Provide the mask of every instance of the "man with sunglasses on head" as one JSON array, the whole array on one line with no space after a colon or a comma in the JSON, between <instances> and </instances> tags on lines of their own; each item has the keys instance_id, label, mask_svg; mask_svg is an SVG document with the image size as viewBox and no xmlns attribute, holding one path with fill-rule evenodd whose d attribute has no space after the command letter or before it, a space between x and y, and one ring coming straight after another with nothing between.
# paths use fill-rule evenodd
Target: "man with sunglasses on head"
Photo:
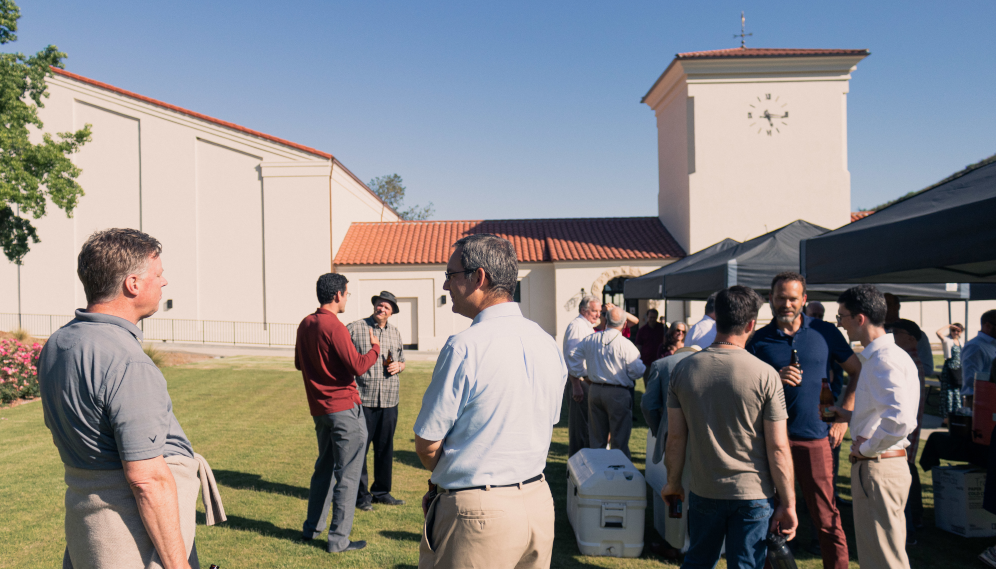
<instances>
[{"instance_id":1,"label":"man with sunglasses on head","mask_svg":"<svg viewBox=\"0 0 996 569\"><path fill-rule=\"evenodd\" d=\"M380 342L373 330L369 330L370 350L361 356L356 349L349 331L337 316L345 311L348 295L347 280L342 274L328 273L317 279L317 295L320 306L316 312L305 317L298 328L295 352L295 367L302 372L308 401L318 440L319 454L311 481L306 522L303 527L302 538L307 541L319 537L326 524L331 503L332 519L329 526L327 552L333 553L363 549L367 542L349 540L367 440L367 429L361 400L354 378L364 374L379 360Z\"/></svg>"},{"instance_id":2,"label":"man with sunglasses on head","mask_svg":"<svg viewBox=\"0 0 996 569\"><path fill-rule=\"evenodd\" d=\"M849 458L851 463L853 511L858 559L862 567L891 568L910 568L906 549L906 524L904 512L910 488L911 476L906 459L909 435L916 429L920 395L918 370L913 360L884 329L887 309L884 295L873 285L860 285L846 290L838 299L837 324L845 330L850 340L860 342L864 347L861 357L863 362L857 384L853 412L834 407L838 420L849 422L853 441Z\"/></svg>"},{"instance_id":3,"label":"man with sunglasses on head","mask_svg":"<svg viewBox=\"0 0 996 569\"><path fill-rule=\"evenodd\" d=\"M518 277L517 253L510 242L492 234L478 234L459 239L447 264L444 290L450 291L453 311L474 320L469 328L449 338L440 353L414 427L416 451L424 467L432 472L428 492L423 498L424 530L420 546L419 567L479 567L517 569L550 568L554 535L554 502L544 474L554 424L558 423L568 371L555 340L535 323L523 317L518 304L512 301Z\"/></svg>"}]
</instances>

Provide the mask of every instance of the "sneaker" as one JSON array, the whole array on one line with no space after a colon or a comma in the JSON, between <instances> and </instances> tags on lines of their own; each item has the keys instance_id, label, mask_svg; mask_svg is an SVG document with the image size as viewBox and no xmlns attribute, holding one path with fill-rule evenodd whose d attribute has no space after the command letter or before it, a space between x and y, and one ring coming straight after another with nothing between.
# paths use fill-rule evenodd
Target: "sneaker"
<instances>
[{"instance_id":1,"label":"sneaker","mask_svg":"<svg viewBox=\"0 0 996 569\"><path fill-rule=\"evenodd\" d=\"M996 569L996 546L993 546L982 552L979 556L980 561L989 567Z\"/></svg>"},{"instance_id":2,"label":"sneaker","mask_svg":"<svg viewBox=\"0 0 996 569\"><path fill-rule=\"evenodd\" d=\"M399 500L388 494L380 496L373 496L373 502L389 505L396 506L405 505L405 500Z\"/></svg>"}]
</instances>

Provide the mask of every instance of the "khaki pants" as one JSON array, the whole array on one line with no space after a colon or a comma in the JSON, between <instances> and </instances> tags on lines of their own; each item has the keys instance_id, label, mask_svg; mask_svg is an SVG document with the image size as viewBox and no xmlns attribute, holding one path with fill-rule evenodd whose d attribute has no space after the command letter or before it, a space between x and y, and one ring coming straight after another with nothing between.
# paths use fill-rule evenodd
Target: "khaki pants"
<instances>
[{"instance_id":1,"label":"khaki pants","mask_svg":"<svg viewBox=\"0 0 996 569\"><path fill-rule=\"evenodd\" d=\"M419 569L442 568L464 568L525 569L550 568L554 535L554 505L549 487L545 479L519 487L498 488L452 492L442 491L429 506L420 546Z\"/></svg>"},{"instance_id":2,"label":"khaki pants","mask_svg":"<svg viewBox=\"0 0 996 569\"><path fill-rule=\"evenodd\" d=\"M588 397L589 407L589 444L591 448L606 448L609 443L609 437L611 433L611 448L621 450L629 459L630 455L629 442L632 429L633 417L632 409L633 403L633 397L628 388L616 386L610 386L594 383L590 388Z\"/></svg>"},{"instance_id":3,"label":"khaki pants","mask_svg":"<svg viewBox=\"0 0 996 569\"><path fill-rule=\"evenodd\" d=\"M851 468L853 511L858 560L862 569L909 569L909 563L905 548L906 534L906 524L904 510L910 488L911 476L906 460L902 457L858 461Z\"/></svg>"}]
</instances>

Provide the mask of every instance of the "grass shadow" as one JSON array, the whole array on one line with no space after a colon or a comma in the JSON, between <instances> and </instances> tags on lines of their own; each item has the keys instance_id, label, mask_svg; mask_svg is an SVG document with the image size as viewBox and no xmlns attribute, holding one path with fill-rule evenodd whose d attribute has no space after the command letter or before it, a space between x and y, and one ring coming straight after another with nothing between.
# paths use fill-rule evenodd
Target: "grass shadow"
<instances>
[{"instance_id":1,"label":"grass shadow","mask_svg":"<svg viewBox=\"0 0 996 569\"><path fill-rule=\"evenodd\" d=\"M250 519L238 516L228 515L226 521L217 524L218 527L249 531L264 536L273 537L303 544L307 544L318 547L325 547L325 540L313 540L306 542L302 540L302 532L300 529L282 528L276 526L270 522ZM201 524L205 523L204 514L197 512L197 523Z\"/></svg>"},{"instance_id":2,"label":"grass shadow","mask_svg":"<svg viewBox=\"0 0 996 569\"><path fill-rule=\"evenodd\" d=\"M418 456L414 451L397 449L396 447L393 456L395 461L420 470L424 468Z\"/></svg>"},{"instance_id":3,"label":"grass shadow","mask_svg":"<svg viewBox=\"0 0 996 569\"><path fill-rule=\"evenodd\" d=\"M232 488L259 491L290 496L305 500L309 499L309 489L265 480L260 475L235 471L214 469L213 473L218 484Z\"/></svg>"},{"instance_id":4,"label":"grass shadow","mask_svg":"<svg viewBox=\"0 0 996 569\"><path fill-rule=\"evenodd\" d=\"M383 530L378 533L383 536L391 540L398 541L408 541L421 542L421 536L418 532L397 531Z\"/></svg>"}]
</instances>

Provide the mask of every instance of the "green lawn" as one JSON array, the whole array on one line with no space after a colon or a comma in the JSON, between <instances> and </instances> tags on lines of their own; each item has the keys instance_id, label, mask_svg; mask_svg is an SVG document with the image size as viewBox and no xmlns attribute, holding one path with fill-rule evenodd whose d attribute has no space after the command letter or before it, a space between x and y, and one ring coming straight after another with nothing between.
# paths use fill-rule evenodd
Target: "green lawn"
<instances>
[{"instance_id":1,"label":"green lawn","mask_svg":"<svg viewBox=\"0 0 996 569\"><path fill-rule=\"evenodd\" d=\"M289 359L233 357L165 369L177 416L197 451L209 459L218 479L229 520L214 527L198 526L198 548L204 567L213 562L225 569L268 567L296 568L327 567L416 567L422 517L419 502L427 477L414 452L412 428L433 364L414 361L403 376L399 426L396 437L394 495L409 502L400 508L375 505L373 512L357 512L351 538L369 541L366 550L331 557L324 550L324 538L307 544L298 540L306 510L308 486L316 453L316 442L299 373L295 372ZM43 422L41 404L34 402L0 412L0 568L60 567L63 550L64 486L61 463ZM553 567L638 567L664 566L662 561L646 552L642 558L627 560L579 556L565 512L567 432L565 423L555 429L547 470L557 507L557 531ZM919 533L920 544L910 550L914 568L980 566L975 556L996 539L965 539L934 529L930 476L923 476L927 527ZM643 469L646 426L639 420L632 436L634 463ZM800 568L821 568L821 561L805 553L799 555ZM856 567L850 511L842 512L852 548L852 567ZM646 542L656 539L648 506ZM842 489L847 495L849 464L842 464Z\"/></svg>"}]
</instances>

